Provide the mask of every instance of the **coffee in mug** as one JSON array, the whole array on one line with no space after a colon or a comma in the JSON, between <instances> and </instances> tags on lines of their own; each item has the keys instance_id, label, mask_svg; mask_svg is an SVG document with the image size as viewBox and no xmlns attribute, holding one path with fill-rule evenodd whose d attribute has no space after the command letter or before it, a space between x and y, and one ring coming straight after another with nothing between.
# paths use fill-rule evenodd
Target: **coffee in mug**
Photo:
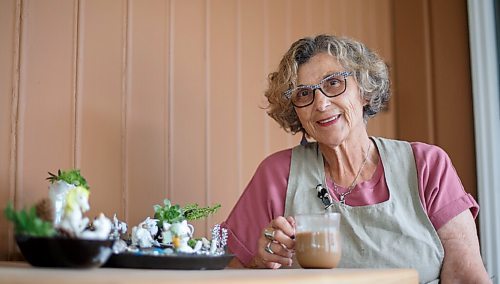
<instances>
[{"instance_id":1,"label":"coffee in mug","mask_svg":"<svg viewBox=\"0 0 500 284\"><path fill-rule=\"evenodd\" d=\"M339 229L340 221L340 213L324 213L322 214L300 214L295 216L296 226L296 235L295 252L297 260L302 268L335 268L339 263L341 256L341 241Z\"/></svg>"}]
</instances>

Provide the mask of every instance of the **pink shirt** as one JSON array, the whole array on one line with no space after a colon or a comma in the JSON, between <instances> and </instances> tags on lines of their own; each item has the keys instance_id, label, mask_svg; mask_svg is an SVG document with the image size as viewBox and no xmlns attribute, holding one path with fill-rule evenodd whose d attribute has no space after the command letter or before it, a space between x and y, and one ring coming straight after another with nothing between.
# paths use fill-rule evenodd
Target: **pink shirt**
<instances>
[{"instance_id":1,"label":"pink shirt","mask_svg":"<svg viewBox=\"0 0 500 284\"><path fill-rule=\"evenodd\" d=\"M257 241L262 231L269 223L273 219L284 214L286 194L291 160L292 150L288 149L274 153L262 161L251 180L227 219L222 225L229 230L228 247L243 264L248 264L253 258L257 250ZM454 217L465 210L470 209L475 219L480 208L471 195L466 192L447 154L440 147L412 141L411 145L416 161L420 200L422 205L434 227L436 231ZM353 206L361 206L375 204L388 200L389 195L384 176L384 168L380 159L376 170L371 179L357 184L350 195L346 199L346 204ZM337 200L337 195L332 191L333 185L332 180L327 180L331 196ZM346 188L338 187L340 192L345 192Z\"/></svg>"}]
</instances>

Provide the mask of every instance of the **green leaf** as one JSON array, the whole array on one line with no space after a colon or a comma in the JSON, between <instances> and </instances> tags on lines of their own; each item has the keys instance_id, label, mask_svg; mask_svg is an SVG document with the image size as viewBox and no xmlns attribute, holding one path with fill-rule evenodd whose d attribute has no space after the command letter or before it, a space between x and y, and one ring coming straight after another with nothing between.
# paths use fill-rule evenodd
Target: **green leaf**
<instances>
[{"instance_id":1,"label":"green leaf","mask_svg":"<svg viewBox=\"0 0 500 284\"><path fill-rule=\"evenodd\" d=\"M200 219L206 217L211 214L215 213L221 206L220 204L210 207L200 208L198 204L187 204L184 208L177 204L173 206L169 199L165 199L163 202L164 206L156 205L153 206L155 212L154 214L154 218L159 220L157 225L162 229L163 222L167 222L171 224L177 222L181 222L185 220L193 220Z\"/></svg>"},{"instance_id":2,"label":"green leaf","mask_svg":"<svg viewBox=\"0 0 500 284\"><path fill-rule=\"evenodd\" d=\"M192 248L194 248L198 240L192 238L188 240L188 245Z\"/></svg>"},{"instance_id":3,"label":"green leaf","mask_svg":"<svg viewBox=\"0 0 500 284\"><path fill-rule=\"evenodd\" d=\"M187 220L195 220L207 217L208 216L215 213L222 206L219 204L217 204L212 207L209 207L199 208L197 204L195 204L186 209L184 214Z\"/></svg>"},{"instance_id":4,"label":"green leaf","mask_svg":"<svg viewBox=\"0 0 500 284\"><path fill-rule=\"evenodd\" d=\"M14 225L15 233L19 234L35 236L51 236L55 235L55 231L53 227L52 223L43 220L39 218L36 214L36 210L35 205L28 209L25 208L16 212L11 202L10 201L4 211L6 218L11 221Z\"/></svg>"}]
</instances>

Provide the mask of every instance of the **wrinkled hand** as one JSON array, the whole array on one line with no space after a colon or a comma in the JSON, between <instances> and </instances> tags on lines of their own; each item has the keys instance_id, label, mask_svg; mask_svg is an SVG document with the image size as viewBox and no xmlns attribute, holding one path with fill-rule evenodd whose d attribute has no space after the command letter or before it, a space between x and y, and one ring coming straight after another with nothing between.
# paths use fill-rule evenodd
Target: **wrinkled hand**
<instances>
[{"instance_id":1,"label":"wrinkled hand","mask_svg":"<svg viewBox=\"0 0 500 284\"><path fill-rule=\"evenodd\" d=\"M258 249L256 259L257 259L256 264L260 267L270 268L275 269L279 268L283 265L290 266L292 263L292 258L294 253L295 239L295 220L291 217L283 218L285 217L280 216L270 222L269 227L264 228L258 241Z\"/></svg>"}]
</instances>

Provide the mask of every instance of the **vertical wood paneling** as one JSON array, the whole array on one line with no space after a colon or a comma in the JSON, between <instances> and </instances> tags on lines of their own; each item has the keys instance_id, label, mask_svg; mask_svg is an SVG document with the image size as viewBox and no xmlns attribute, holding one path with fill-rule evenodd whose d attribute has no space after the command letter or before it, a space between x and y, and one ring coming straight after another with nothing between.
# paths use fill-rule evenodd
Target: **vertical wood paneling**
<instances>
[{"instance_id":1,"label":"vertical wood paneling","mask_svg":"<svg viewBox=\"0 0 500 284\"><path fill-rule=\"evenodd\" d=\"M208 177L207 190L208 196L207 200L209 204L221 203L222 207L219 211L211 220L209 227L215 223L219 223L226 218L236 201L239 195L237 188L239 184L239 175L237 147L239 141L237 136L241 125L241 113L236 110L240 110L238 89L237 48L237 20L236 15L237 3L233 0L210 0L208 4L208 56L209 60L208 73L209 84L207 100L208 117L207 166Z\"/></svg>"},{"instance_id":2,"label":"vertical wood paneling","mask_svg":"<svg viewBox=\"0 0 500 284\"><path fill-rule=\"evenodd\" d=\"M367 26L369 34L369 42L366 43L369 47L380 55L389 66L390 77L394 75L394 70L392 67L392 46L393 42L392 33L390 27L392 27L391 6L391 0L378 0L368 2L367 7L371 13L368 13L369 17ZM368 131L370 135L379 136L390 138L396 138L395 113L396 115L395 104L398 96L392 96L387 109L381 112L368 122ZM393 80L392 81L391 90L393 93L396 87Z\"/></svg>"},{"instance_id":3,"label":"vertical wood paneling","mask_svg":"<svg viewBox=\"0 0 500 284\"><path fill-rule=\"evenodd\" d=\"M291 5L293 2L286 0L278 0L274 1L267 1L268 17L266 30L268 30L267 48L269 53L269 57L266 75L276 70L281 59L291 43L287 37L288 29L294 27L295 18L292 22L291 26L288 26L290 20L286 18L291 15L287 12L290 8L286 5ZM266 154L270 154L282 149L289 147L290 134L283 131L279 125L270 117L266 117L267 129L268 145ZM305 24L305 20L302 18L303 23Z\"/></svg>"},{"instance_id":4,"label":"vertical wood paneling","mask_svg":"<svg viewBox=\"0 0 500 284\"><path fill-rule=\"evenodd\" d=\"M12 132L15 128L15 121L17 110L17 89L14 88L14 82L17 78L18 74L14 67L18 62L18 50L19 35L17 30L19 17L17 5L17 1L13 0L7 1L0 1L0 37L2 40L0 43L0 69L0 158L0 203L3 207L8 201L12 201L14 197L14 192L10 192L14 185L14 181L12 178L13 169L11 166L15 158L12 153L15 149L15 145L11 145L16 141ZM7 259L9 254L9 247L12 247L12 228L8 223L6 219L2 217L0 220L0 240L0 259Z\"/></svg>"},{"instance_id":5,"label":"vertical wood paneling","mask_svg":"<svg viewBox=\"0 0 500 284\"><path fill-rule=\"evenodd\" d=\"M392 68L394 61L393 49L394 41L394 35L392 31L392 27L394 26L393 13L393 4L392 0L381 0L376 7L376 11L379 16L375 18L378 30L379 40L375 41L374 46L376 50L384 59L390 68L391 75L394 75L394 71Z\"/></svg>"},{"instance_id":6,"label":"vertical wood paneling","mask_svg":"<svg viewBox=\"0 0 500 284\"><path fill-rule=\"evenodd\" d=\"M334 34L341 36L347 35L348 29L351 23L353 11L348 4L348 1L342 0L333 0L329 1L331 10L330 17L330 21L332 29Z\"/></svg>"},{"instance_id":7,"label":"vertical wood paneling","mask_svg":"<svg viewBox=\"0 0 500 284\"><path fill-rule=\"evenodd\" d=\"M165 182L167 153L166 140L168 129L167 103L168 95L168 79L169 27L168 23L169 3L161 0L150 1L146 2L135 0L130 2L129 11L129 25L128 52L130 60L128 66L128 85L130 96L128 107L127 128L127 144L126 155L128 159L126 173L128 179L127 211L129 224L136 224L142 221L145 217L153 214L153 205L162 203L165 197Z\"/></svg>"},{"instance_id":8,"label":"vertical wood paneling","mask_svg":"<svg viewBox=\"0 0 500 284\"><path fill-rule=\"evenodd\" d=\"M267 83L265 73L267 70L265 63L265 31L266 27L264 24L264 0L258 0L254 1L241 1L240 11L241 17L241 28L239 32L241 39L241 68L241 73L242 107L241 111L242 128L241 133L242 181L237 189L241 192L250 179L261 160L266 154L265 150L264 127L265 122L268 118L266 113L262 108L265 104L264 90Z\"/></svg>"},{"instance_id":9,"label":"vertical wood paneling","mask_svg":"<svg viewBox=\"0 0 500 284\"><path fill-rule=\"evenodd\" d=\"M398 37L394 47L394 53L395 67L398 73L397 84L397 105L394 105L398 113L405 114L405 119L398 119L398 137L409 141L413 141L417 140L429 143L435 143L434 138L432 96L432 77L430 73L430 69L429 28L427 24L430 20L427 7L427 0L419 0L406 2L394 1L394 32ZM412 50L411 55L408 54L407 50Z\"/></svg>"},{"instance_id":10,"label":"vertical wood paneling","mask_svg":"<svg viewBox=\"0 0 500 284\"><path fill-rule=\"evenodd\" d=\"M341 3L342 7L342 10L344 14L343 23L344 31L345 35L353 38L359 40L364 40L368 36L363 32L366 22L366 18L363 17L364 7L365 0L346 0Z\"/></svg>"},{"instance_id":11,"label":"vertical wood paneling","mask_svg":"<svg viewBox=\"0 0 500 284\"><path fill-rule=\"evenodd\" d=\"M311 3L318 1L309 2L301 0L295 0L294 2L290 1L287 2L286 10L286 20L285 40L281 54L276 54L278 57L277 61L279 62L283 56L288 50L291 44L297 40L304 37L313 36L316 34L315 29L316 27L312 25L314 20L312 17L313 9ZM277 144L276 147L278 149L291 148L299 144L302 137L301 133L293 135L290 133L285 133L278 125L273 119L272 121L274 131L279 131L280 133L280 140L285 138L286 142L281 145ZM300 17L304 20L296 20L295 17ZM299 23L299 28L295 26L298 21ZM278 65L274 66L274 70L277 70ZM300 10L302 10L302 15L300 14ZM286 137L281 137L283 134Z\"/></svg>"},{"instance_id":12,"label":"vertical wood paneling","mask_svg":"<svg viewBox=\"0 0 500 284\"><path fill-rule=\"evenodd\" d=\"M282 56L288 48L291 43L292 42L300 38L311 36L313 36L315 33L312 26L313 21L312 14L312 4L318 1L296 0L288 0L287 5L291 5L289 9L290 13L286 13L283 17L288 18L286 22L290 24L290 30L289 35L290 39L287 38L285 45L286 49L282 51Z\"/></svg>"},{"instance_id":13,"label":"vertical wood paneling","mask_svg":"<svg viewBox=\"0 0 500 284\"><path fill-rule=\"evenodd\" d=\"M206 178L206 124L207 117L206 112L207 94L206 69L206 56L205 52L206 44L206 11L205 1L181 1L174 0L175 28L173 39L173 43L175 55L175 59L172 63L172 77L174 82L170 109L172 117L171 126L171 149L170 158L172 167L170 185L172 193L171 197L175 203L183 204L190 203L206 204L205 194ZM197 233L205 230L205 221L195 223Z\"/></svg>"},{"instance_id":14,"label":"vertical wood paneling","mask_svg":"<svg viewBox=\"0 0 500 284\"><path fill-rule=\"evenodd\" d=\"M123 17L126 16L126 2L119 0L108 1L90 0L84 0L80 11L81 23L80 32L83 33L79 48L81 56L85 59L81 68L82 83L78 94L78 99L81 103L81 125L77 126L81 139L81 166L82 172L89 182L91 189L90 201L91 205L91 211L89 215L92 217L103 211L108 217L115 213L123 217L122 194L122 165L124 161L122 155L122 115L125 110L122 100L126 99L126 90L123 90L123 77L125 73L123 58L125 40L124 35Z\"/></svg>"},{"instance_id":15,"label":"vertical wood paneling","mask_svg":"<svg viewBox=\"0 0 500 284\"><path fill-rule=\"evenodd\" d=\"M310 11L308 17L310 16L311 26L311 30L309 31L309 35L330 34L332 33L332 28L328 25L329 19L328 10L329 0L314 0L308 5Z\"/></svg>"},{"instance_id":16,"label":"vertical wood paneling","mask_svg":"<svg viewBox=\"0 0 500 284\"><path fill-rule=\"evenodd\" d=\"M476 175L470 168L475 168L474 135L474 120L472 104L473 104L470 71L468 35L460 31L467 30L467 3L463 1L457 3L450 0L445 1L429 1L431 17L432 32L431 36L432 50L432 63L436 83L433 89L435 93L434 101L435 105L434 109L436 133L436 143L445 149L451 158L466 190L474 195L476 194ZM440 16L445 12L455 16L445 19ZM453 47L448 49L441 48L443 46ZM454 102L451 108L450 102Z\"/></svg>"},{"instance_id":17,"label":"vertical wood paneling","mask_svg":"<svg viewBox=\"0 0 500 284\"><path fill-rule=\"evenodd\" d=\"M323 28L322 28L324 33L332 34L336 34L335 30L332 24L332 18L334 15L333 4L334 2L330 0L324 0L323 3L322 11L323 15Z\"/></svg>"},{"instance_id":18,"label":"vertical wood paneling","mask_svg":"<svg viewBox=\"0 0 500 284\"><path fill-rule=\"evenodd\" d=\"M31 204L48 195L48 185L45 179L48 171L55 171L59 168L68 168L73 166L73 140L72 136L74 124L73 80L74 74L73 65L74 1L56 0L49 1L23 1L22 29L20 71L18 136L16 199L19 205Z\"/></svg>"}]
</instances>

